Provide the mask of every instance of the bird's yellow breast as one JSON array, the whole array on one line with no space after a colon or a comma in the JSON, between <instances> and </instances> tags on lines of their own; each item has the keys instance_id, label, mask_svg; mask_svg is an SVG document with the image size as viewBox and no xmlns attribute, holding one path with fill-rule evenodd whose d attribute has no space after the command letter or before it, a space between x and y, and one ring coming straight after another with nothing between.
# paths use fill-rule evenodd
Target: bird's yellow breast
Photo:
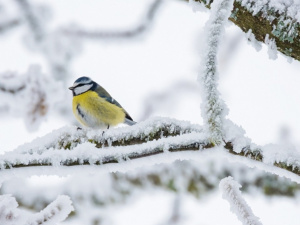
<instances>
[{"instance_id":1,"label":"bird's yellow breast","mask_svg":"<svg viewBox=\"0 0 300 225\"><path fill-rule=\"evenodd\" d=\"M93 128L108 126L114 126L120 123L123 123L125 119L125 113L123 109L107 101L99 96L96 92L92 91L88 91L84 93L73 97L73 105L72 103L73 112L77 120L84 125L90 127L95 127Z\"/></svg>"}]
</instances>

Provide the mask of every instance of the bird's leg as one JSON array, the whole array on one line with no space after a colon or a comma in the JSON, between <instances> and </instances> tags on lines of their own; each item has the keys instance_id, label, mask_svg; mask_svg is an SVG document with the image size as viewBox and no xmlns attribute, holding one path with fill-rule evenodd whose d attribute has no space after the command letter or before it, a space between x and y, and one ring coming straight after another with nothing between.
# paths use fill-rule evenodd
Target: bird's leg
<instances>
[{"instance_id":1,"label":"bird's leg","mask_svg":"<svg viewBox=\"0 0 300 225\"><path fill-rule=\"evenodd\" d=\"M103 131L102 133L102 137L104 135L105 131ZM109 123L107 126L107 130L108 130L110 126L109 127Z\"/></svg>"},{"instance_id":2,"label":"bird's leg","mask_svg":"<svg viewBox=\"0 0 300 225\"><path fill-rule=\"evenodd\" d=\"M82 129L81 127L77 127L77 131L79 130L83 130Z\"/></svg>"}]
</instances>

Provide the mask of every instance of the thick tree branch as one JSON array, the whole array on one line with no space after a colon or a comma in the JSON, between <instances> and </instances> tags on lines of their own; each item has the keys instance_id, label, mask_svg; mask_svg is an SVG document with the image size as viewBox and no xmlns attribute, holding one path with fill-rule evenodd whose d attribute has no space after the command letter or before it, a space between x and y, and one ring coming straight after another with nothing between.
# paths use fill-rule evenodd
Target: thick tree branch
<instances>
[{"instance_id":1,"label":"thick tree branch","mask_svg":"<svg viewBox=\"0 0 300 225\"><path fill-rule=\"evenodd\" d=\"M213 148L213 144L209 140L208 136L203 132L201 127L186 122L160 118L155 118L140 123L131 127L125 127L108 130L102 136L102 131L85 130L79 131L75 128L63 128L36 140L2 156L0 160L0 164L1 170L23 167L50 166L97 165L112 163L121 163L125 161L137 159L159 154L169 154L180 151L198 151L204 149ZM251 144L240 149L236 149L234 138L226 141L225 148L231 154L237 155L261 162L267 165L272 165L291 172L300 176L300 156L295 153L292 157L288 156L271 161L267 158L269 153L262 148L253 148Z\"/></svg>"},{"instance_id":2,"label":"thick tree branch","mask_svg":"<svg viewBox=\"0 0 300 225\"><path fill-rule=\"evenodd\" d=\"M248 0L242 5L241 0L236 0L234 3L234 7L231 15L229 19L246 33L251 29L256 39L261 42L265 42L266 37L268 34L269 39L274 39L276 43L277 49L279 51L285 55L293 58L299 61L300 59L300 25L299 21L295 18L291 17L288 13L289 10L286 7L282 12L278 9L274 8L274 6L270 5L270 2L264 3L264 7L258 7L259 1ZM213 0L208 1L206 0L195 0L209 8ZM295 2L289 7L299 7Z\"/></svg>"}]
</instances>

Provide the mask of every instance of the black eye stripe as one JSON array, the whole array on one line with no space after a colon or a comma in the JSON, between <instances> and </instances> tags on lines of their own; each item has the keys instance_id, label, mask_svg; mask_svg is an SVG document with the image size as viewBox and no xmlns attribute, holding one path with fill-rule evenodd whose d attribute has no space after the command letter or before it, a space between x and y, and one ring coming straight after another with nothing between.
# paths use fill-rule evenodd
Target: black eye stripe
<instances>
[{"instance_id":1,"label":"black eye stripe","mask_svg":"<svg viewBox=\"0 0 300 225\"><path fill-rule=\"evenodd\" d=\"M89 83L82 83L75 86L75 88L80 87L85 85L89 85L93 83L91 82Z\"/></svg>"}]
</instances>

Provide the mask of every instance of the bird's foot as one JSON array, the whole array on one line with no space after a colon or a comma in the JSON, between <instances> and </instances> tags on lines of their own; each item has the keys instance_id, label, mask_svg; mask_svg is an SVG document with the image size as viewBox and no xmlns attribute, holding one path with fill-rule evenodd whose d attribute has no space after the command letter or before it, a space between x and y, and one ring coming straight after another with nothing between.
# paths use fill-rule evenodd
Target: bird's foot
<instances>
[{"instance_id":1,"label":"bird's foot","mask_svg":"<svg viewBox=\"0 0 300 225\"><path fill-rule=\"evenodd\" d=\"M79 130L83 130L82 129L81 127L77 127L77 131Z\"/></svg>"}]
</instances>

